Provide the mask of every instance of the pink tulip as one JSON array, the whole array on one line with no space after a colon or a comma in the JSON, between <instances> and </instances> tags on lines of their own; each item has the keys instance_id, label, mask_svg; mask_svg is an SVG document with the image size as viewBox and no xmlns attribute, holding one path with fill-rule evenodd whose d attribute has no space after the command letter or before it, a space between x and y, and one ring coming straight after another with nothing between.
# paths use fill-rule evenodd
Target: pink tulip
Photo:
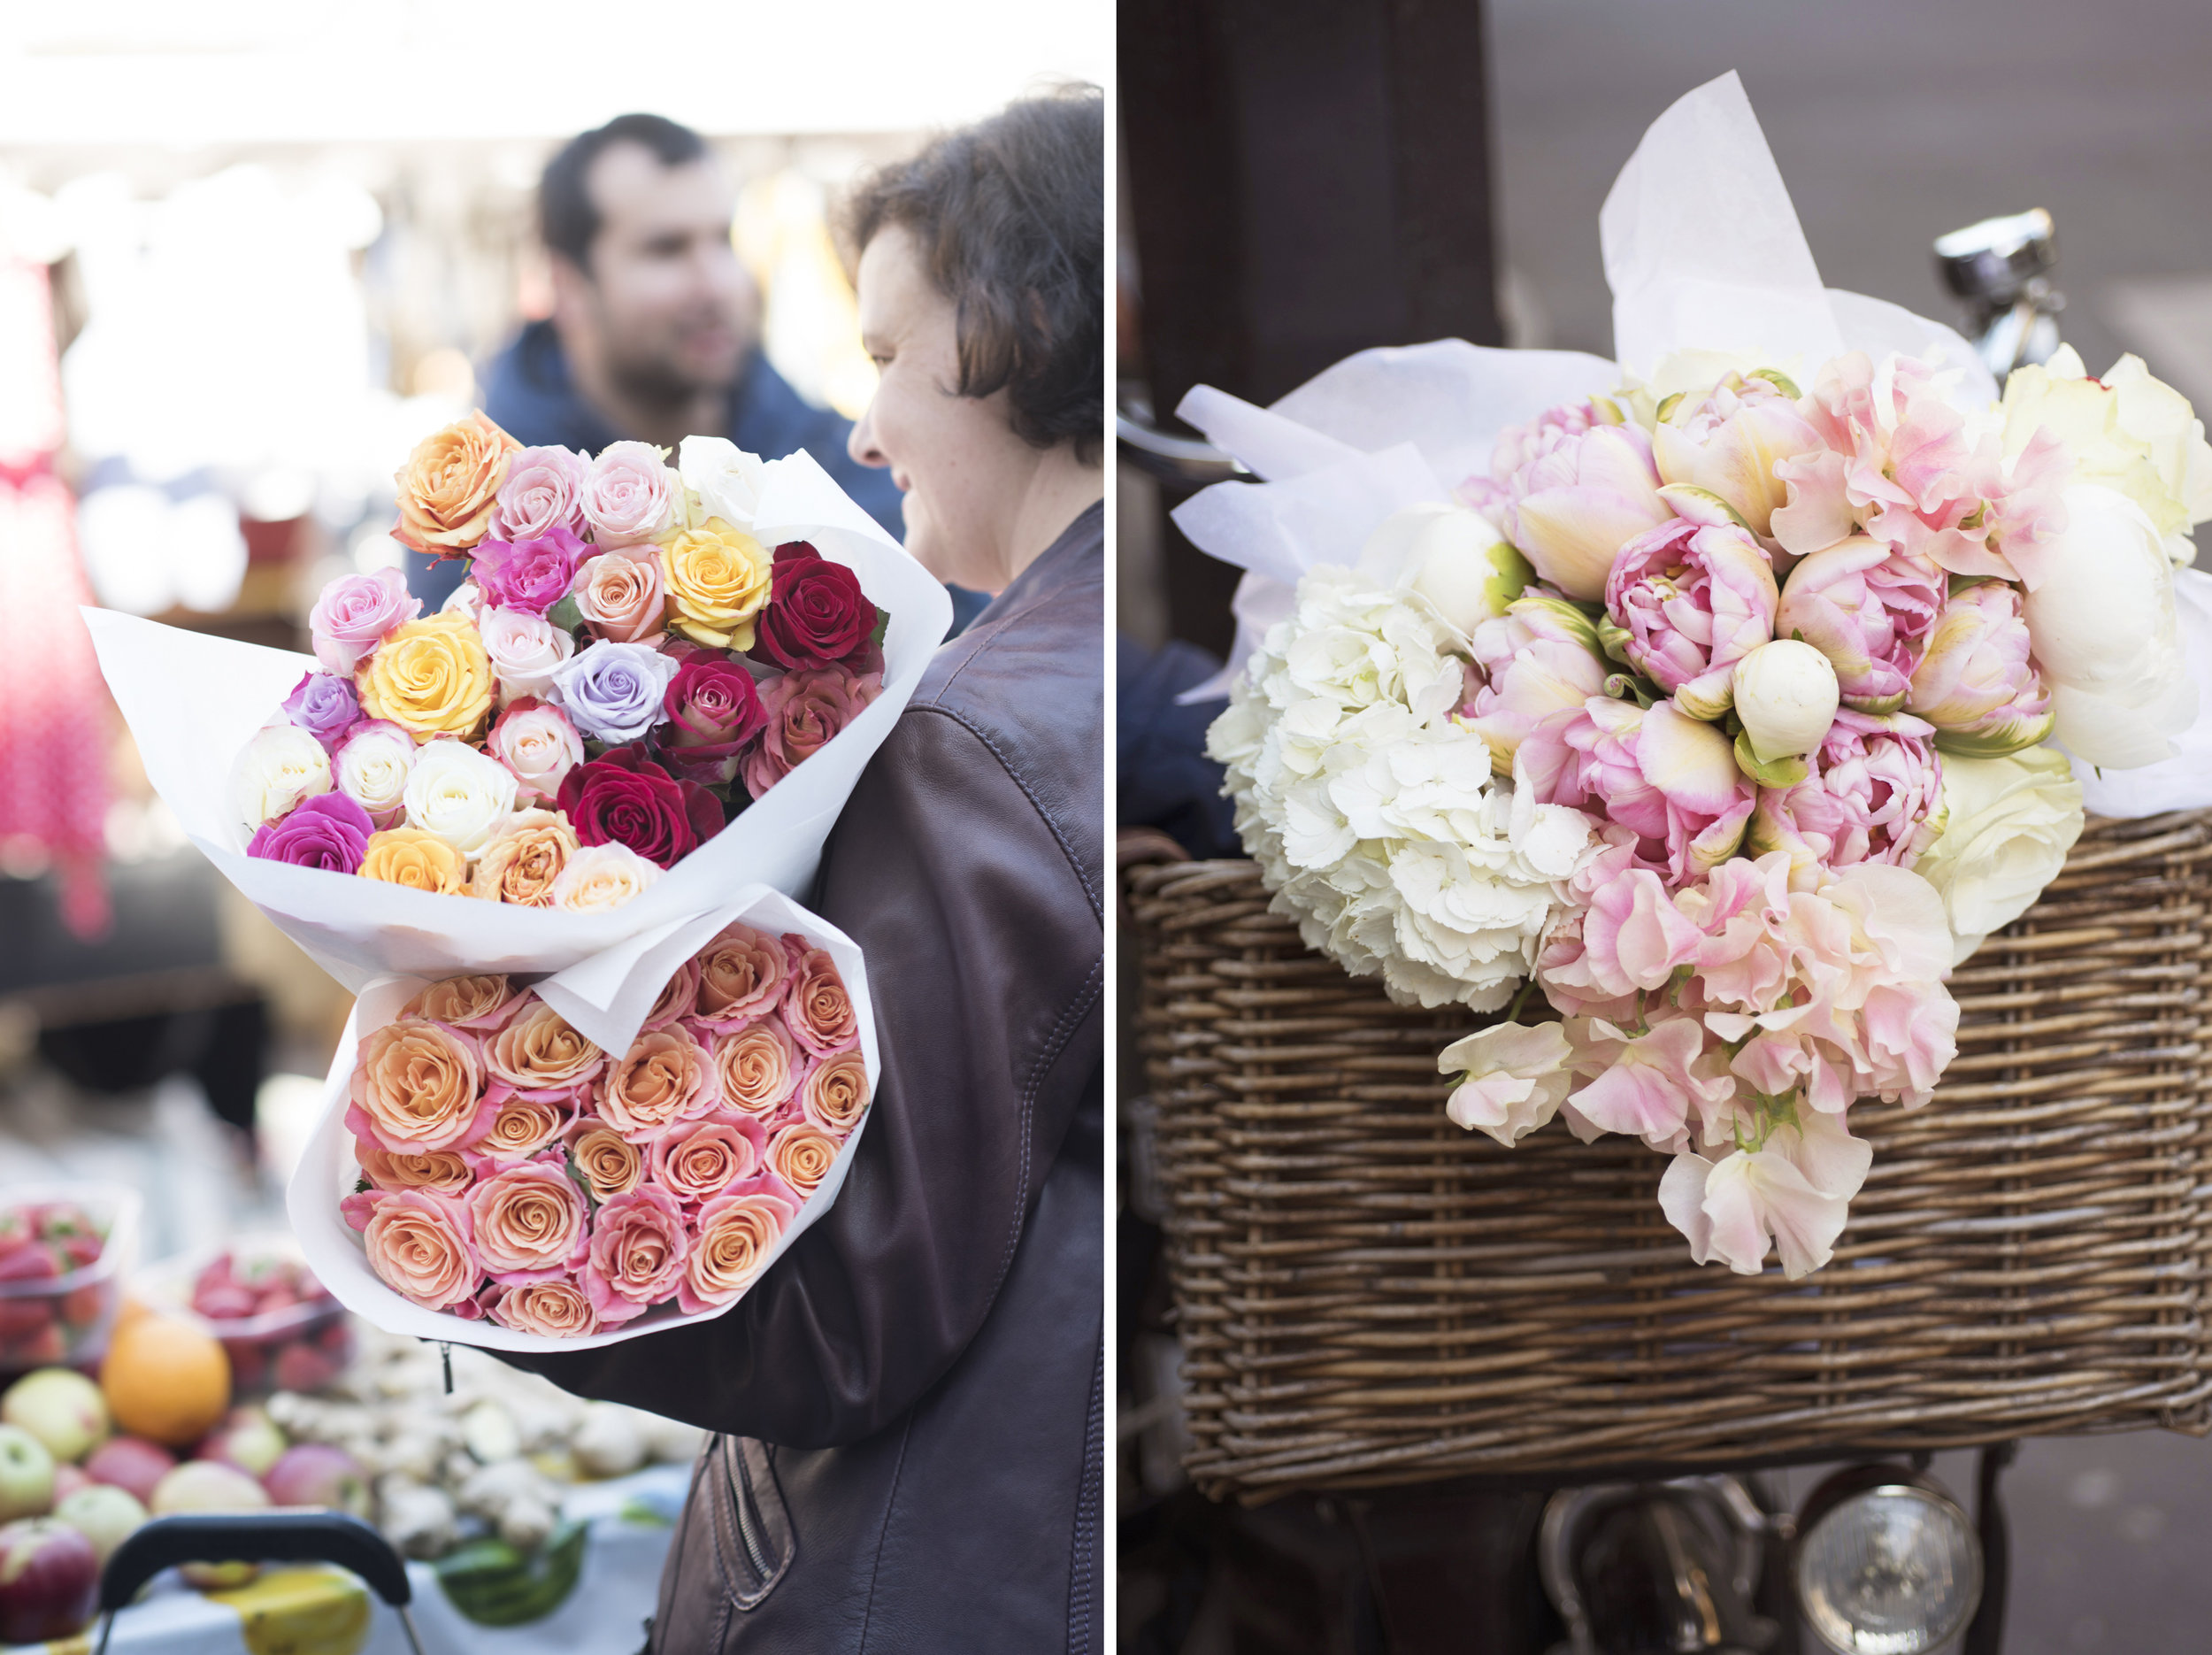
<instances>
[{"instance_id":1,"label":"pink tulip","mask_svg":"<svg viewBox=\"0 0 2212 1655\"><path fill-rule=\"evenodd\" d=\"M1644 711L1629 703L1592 697L1578 713L1539 727L1522 745L1519 755L1538 802L1573 805L1632 830L1637 836L1633 862L1661 874L1671 889L1693 881L1734 854L1753 812L1755 789L1737 767L1729 739L1714 726L1692 718L1664 700Z\"/></svg>"},{"instance_id":2,"label":"pink tulip","mask_svg":"<svg viewBox=\"0 0 2212 1655\"><path fill-rule=\"evenodd\" d=\"M1777 636L1800 639L1822 651L1834 667L1842 704L1868 712L1888 712L1901 705L1944 601L1945 579L1941 569L1864 536L1855 536L1804 557L1793 570L1782 594L1775 624Z\"/></svg>"},{"instance_id":3,"label":"pink tulip","mask_svg":"<svg viewBox=\"0 0 2212 1655\"><path fill-rule=\"evenodd\" d=\"M1503 616L1479 624L1472 637L1473 654L1486 677L1465 708L1468 726L1489 743L1495 774L1510 777L1519 744L1538 727L1577 714L1588 698L1601 694L1613 668L1600 652L1594 625L1579 608L1555 596L1540 594L1517 599Z\"/></svg>"},{"instance_id":4,"label":"pink tulip","mask_svg":"<svg viewBox=\"0 0 2212 1655\"><path fill-rule=\"evenodd\" d=\"M1939 615L1910 683L1907 708L1935 727L1939 749L1962 757L2001 758L2044 741L2055 722L2050 698L2031 655L2031 639L2019 589L2007 582L1984 580L1953 594Z\"/></svg>"},{"instance_id":5,"label":"pink tulip","mask_svg":"<svg viewBox=\"0 0 2212 1655\"><path fill-rule=\"evenodd\" d=\"M1870 860L1909 868L1940 830L1940 822L1928 820L1940 803L1941 768L1932 743L1932 726L1907 713L1877 717L1847 709L1840 711L1824 742L1812 757L1807 780L1786 789L1762 789L1747 835L1754 855L1785 850L1800 870L1816 866L1835 869Z\"/></svg>"},{"instance_id":6,"label":"pink tulip","mask_svg":"<svg viewBox=\"0 0 2212 1655\"><path fill-rule=\"evenodd\" d=\"M1570 597L1593 601L1602 596L1615 555L1626 542L1673 520L1674 512L1658 494L1660 483L1649 438L1639 427L1603 421L1589 404L1549 410L1528 426L1508 427L1498 438L1492 461L1493 481L1471 481L1461 490L1469 502L1486 512L1542 578Z\"/></svg>"},{"instance_id":7,"label":"pink tulip","mask_svg":"<svg viewBox=\"0 0 2212 1655\"><path fill-rule=\"evenodd\" d=\"M1732 700L1732 669L1736 661L1771 639L1779 595L1770 558L1743 529L1678 521L1648 531L1621 548L1606 582L1605 600L1613 627L1608 644L1693 717L1715 720L1726 712Z\"/></svg>"},{"instance_id":8,"label":"pink tulip","mask_svg":"<svg viewBox=\"0 0 2212 1655\"><path fill-rule=\"evenodd\" d=\"M1785 390L1770 378L1730 373L1699 404L1674 409L1652 432L1655 463L1666 485L1689 485L1715 496L1744 520L1755 535L1769 536L1773 512L1786 504L1787 491L1774 472L1778 462L1821 449L1821 436L1797 406L1793 390Z\"/></svg>"}]
</instances>

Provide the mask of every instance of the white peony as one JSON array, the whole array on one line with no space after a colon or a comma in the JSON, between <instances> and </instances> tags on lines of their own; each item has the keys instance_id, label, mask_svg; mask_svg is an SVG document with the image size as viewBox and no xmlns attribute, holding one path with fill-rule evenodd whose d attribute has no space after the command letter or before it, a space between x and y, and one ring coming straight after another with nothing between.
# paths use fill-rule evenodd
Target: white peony
<instances>
[{"instance_id":1,"label":"white peony","mask_svg":"<svg viewBox=\"0 0 2212 1655\"><path fill-rule=\"evenodd\" d=\"M539 615L518 609L495 607L482 610L475 618L480 637L505 702L526 697L546 698L551 696L555 670L575 653L572 635Z\"/></svg>"},{"instance_id":2,"label":"white peony","mask_svg":"<svg viewBox=\"0 0 2212 1655\"><path fill-rule=\"evenodd\" d=\"M1486 743L1452 720L1468 691L1458 634L1424 597L1382 589L1344 570L1320 568L1301 581L1292 617L1271 628L1210 733L1209 751L1226 766L1240 833L1280 911L1297 919L1304 940L1359 975L1379 974L1401 1003L1497 1009L1531 972L1539 940L1563 903L1563 884L1590 844L1589 821L1577 810L1534 804L1532 794L1494 776Z\"/></svg>"},{"instance_id":3,"label":"white peony","mask_svg":"<svg viewBox=\"0 0 2212 1655\"><path fill-rule=\"evenodd\" d=\"M2045 745L1995 759L1946 757L1943 763L1943 833L1915 865L1915 870L1940 893L1955 942L1953 963L1963 963L1991 934L2024 914L2060 870L2084 827L2083 792L2063 753Z\"/></svg>"},{"instance_id":4,"label":"white peony","mask_svg":"<svg viewBox=\"0 0 2212 1655\"><path fill-rule=\"evenodd\" d=\"M688 527L698 527L710 517L718 517L733 527L749 531L757 514L767 463L723 437L693 435L685 437L680 446L677 471L687 495L687 507L695 499L697 511L687 512Z\"/></svg>"},{"instance_id":5,"label":"white peony","mask_svg":"<svg viewBox=\"0 0 2212 1655\"><path fill-rule=\"evenodd\" d=\"M466 743L457 740L436 740L421 747L408 779L403 796L407 825L439 838L465 855L480 850L515 806L518 789L516 778L503 765Z\"/></svg>"},{"instance_id":6,"label":"white peony","mask_svg":"<svg viewBox=\"0 0 2212 1655\"><path fill-rule=\"evenodd\" d=\"M583 847L572 855L553 883L551 893L553 906L574 912L609 912L626 904L660 877L661 868L619 843L611 842L598 845Z\"/></svg>"},{"instance_id":7,"label":"white peony","mask_svg":"<svg viewBox=\"0 0 2212 1655\"><path fill-rule=\"evenodd\" d=\"M305 798L328 792L333 785L329 756L317 737L300 727L280 722L259 729L234 762L229 788L238 819L250 830L288 814Z\"/></svg>"}]
</instances>

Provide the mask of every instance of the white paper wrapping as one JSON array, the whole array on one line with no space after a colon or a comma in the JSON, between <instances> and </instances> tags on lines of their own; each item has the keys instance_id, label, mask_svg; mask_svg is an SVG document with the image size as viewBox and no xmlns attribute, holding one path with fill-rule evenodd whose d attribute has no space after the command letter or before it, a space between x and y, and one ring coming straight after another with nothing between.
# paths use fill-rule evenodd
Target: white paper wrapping
<instances>
[{"instance_id":1,"label":"white paper wrapping","mask_svg":"<svg viewBox=\"0 0 2212 1655\"><path fill-rule=\"evenodd\" d=\"M430 978L393 976L377 979L364 987L342 1034L326 1080L324 1112L287 1187L288 1216L312 1272L348 1309L391 1334L498 1350L554 1351L591 1348L724 1314L729 1306L685 1315L672 1303L613 1330L568 1340L519 1333L484 1319L472 1320L418 1306L387 1285L370 1267L359 1235L344 1221L339 1204L354 1190L361 1174L345 1117L357 1049L361 1037L394 1020ZM872 1111L880 1066L871 996L860 949L849 938L779 891L755 883L734 892L711 911L680 923L640 956L620 987L624 999L640 998L646 1011L677 967L726 926L739 920L776 935L797 932L828 951L841 974L856 1013L872 1102L829 1172L772 1251L762 1274L834 1201ZM535 985L541 997L572 1021L569 998L549 980Z\"/></svg>"},{"instance_id":2,"label":"white paper wrapping","mask_svg":"<svg viewBox=\"0 0 2212 1655\"><path fill-rule=\"evenodd\" d=\"M84 611L108 682L129 723L152 783L195 843L237 888L353 993L387 974L434 978L474 972L562 973L552 989L570 1022L606 1050L626 1051L658 985L640 989L637 972L685 921L726 903L734 888L757 883L795 896L811 881L825 839L866 765L903 710L951 620L946 590L841 491L803 451L768 464L754 532L767 546L801 538L856 571L867 595L888 613L884 691L847 729L625 907L607 914L574 913L424 893L374 881L246 857L249 833L230 807L227 783L236 757L315 662L311 657L216 638L106 611Z\"/></svg>"}]
</instances>

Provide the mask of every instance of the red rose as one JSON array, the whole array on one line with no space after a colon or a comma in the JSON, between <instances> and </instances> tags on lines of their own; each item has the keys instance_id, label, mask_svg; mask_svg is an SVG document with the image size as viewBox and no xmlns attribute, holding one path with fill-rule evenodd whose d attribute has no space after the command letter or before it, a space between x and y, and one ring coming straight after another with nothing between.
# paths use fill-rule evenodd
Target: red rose
<instances>
[{"instance_id":1,"label":"red rose","mask_svg":"<svg viewBox=\"0 0 2212 1655\"><path fill-rule=\"evenodd\" d=\"M715 796L694 781L675 780L664 768L647 758L642 745L634 743L608 751L603 757L572 769L562 783L557 801L583 845L619 843L665 870L723 827L722 808Z\"/></svg>"},{"instance_id":2,"label":"red rose","mask_svg":"<svg viewBox=\"0 0 2212 1655\"><path fill-rule=\"evenodd\" d=\"M746 752L741 767L744 785L757 800L793 768L821 748L882 692L880 674L858 675L841 665L795 671L769 681L761 694L768 720L757 741Z\"/></svg>"},{"instance_id":3,"label":"red rose","mask_svg":"<svg viewBox=\"0 0 2212 1655\"><path fill-rule=\"evenodd\" d=\"M824 559L809 542L795 542L778 546L773 558L771 601L757 622L757 654L790 670L848 663L858 673L879 669L879 662L853 659L864 652L876 653L872 637L879 615L875 605L864 595L857 577L844 565Z\"/></svg>"},{"instance_id":4,"label":"red rose","mask_svg":"<svg viewBox=\"0 0 2212 1655\"><path fill-rule=\"evenodd\" d=\"M709 784L729 782L735 773L740 750L764 728L768 717L750 673L718 652L702 650L690 656L664 692L664 705L669 727L661 736L664 761L690 780Z\"/></svg>"}]
</instances>

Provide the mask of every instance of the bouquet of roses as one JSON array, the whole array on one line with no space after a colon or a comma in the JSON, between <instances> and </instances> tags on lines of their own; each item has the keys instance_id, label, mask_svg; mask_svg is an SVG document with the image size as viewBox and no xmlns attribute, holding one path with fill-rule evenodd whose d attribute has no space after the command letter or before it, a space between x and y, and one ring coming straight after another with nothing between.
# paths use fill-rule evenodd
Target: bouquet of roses
<instances>
[{"instance_id":1,"label":"bouquet of roses","mask_svg":"<svg viewBox=\"0 0 2212 1655\"><path fill-rule=\"evenodd\" d=\"M426 615L396 570L337 579L313 606L311 659L88 610L102 662L154 782L193 840L248 897L356 993L380 975L528 974L582 1033L610 1050L626 1050L650 1000L633 968L667 928L718 904L740 881L801 891L858 774L903 707L950 620L945 592L803 454L765 463L717 438L687 437L672 468L661 450L618 443L593 460L561 449L522 449L480 414L426 437L398 475L398 539L467 565L467 577L441 612Z\"/></svg>"},{"instance_id":2,"label":"bouquet of roses","mask_svg":"<svg viewBox=\"0 0 2212 1655\"><path fill-rule=\"evenodd\" d=\"M497 973L378 983L362 997L331 1070L326 1117L288 1193L292 1220L316 1272L350 1308L390 1330L513 1350L593 1343L726 1311L834 1197L865 1118L877 1070L864 975L852 943L779 894L757 888L680 930L644 969L654 994L641 1030L618 1058L584 1035L534 989Z\"/></svg>"},{"instance_id":3,"label":"bouquet of roses","mask_svg":"<svg viewBox=\"0 0 2212 1655\"><path fill-rule=\"evenodd\" d=\"M1772 1243L1792 1278L1825 1264L1871 1158L1847 1120L1857 1102L1925 1103L1956 1049L1948 970L2034 902L2084 826L2084 777L2116 814L2130 804L2111 774L2147 766L2158 803L2212 804L2197 689L2212 666L2212 580L2188 569L2191 527L2212 516L2212 450L2187 402L2131 357L2093 381L2070 350L1997 387L1955 334L1870 300L1823 291L1742 89L1732 75L1686 97L1653 128L1607 203L1603 227L1622 362L1447 344L1356 357L1265 412L1202 388L1181 411L1270 481L1215 488L1178 515L1197 544L1251 568L1238 604L1251 647L1212 736L1248 849L1307 941L1407 1002L1505 1013L1441 1054L1454 1121L1510 1145L1557 1115L1580 1137L1624 1133L1673 1158L1659 1200L1698 1259L1756 1274Z\"/></svg>"}]
</instances>

